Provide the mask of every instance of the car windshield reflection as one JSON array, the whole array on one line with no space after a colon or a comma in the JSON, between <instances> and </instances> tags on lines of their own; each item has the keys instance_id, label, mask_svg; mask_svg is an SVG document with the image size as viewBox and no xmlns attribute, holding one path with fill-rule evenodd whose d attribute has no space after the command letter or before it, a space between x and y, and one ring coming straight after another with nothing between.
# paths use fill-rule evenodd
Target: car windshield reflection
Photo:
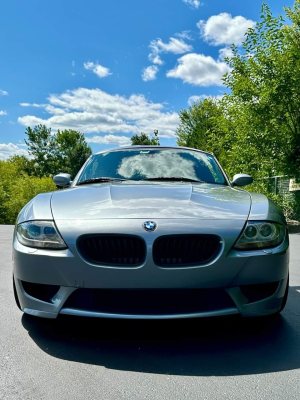
<instances>
[{"instance_id":1,"label":"car windshield reflection","mask_svg":"<svg viewBox=\"0 0 300 400\"><path fill-rule=\"evenodd\" d=\"M215 184L227 185L227 181L212 155L197 151L182 149L159 148L139 149L134 148L132 149L122 149L114 151L110 151L94 155L86 165L79 178L77 184L81 184L85 181L91 183L95 180L101 180L101 177L110 177L111 180L117 179L138 180L166 180L214 183Z\"/></svg>"}]
</instances>

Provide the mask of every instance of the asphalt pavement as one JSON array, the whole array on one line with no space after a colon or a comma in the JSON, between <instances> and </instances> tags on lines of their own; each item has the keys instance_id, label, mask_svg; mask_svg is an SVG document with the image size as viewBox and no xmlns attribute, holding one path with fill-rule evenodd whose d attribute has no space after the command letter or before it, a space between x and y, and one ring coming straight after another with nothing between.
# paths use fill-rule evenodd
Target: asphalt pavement
<instances>
[{"instance_id":1,"label":"asphalt pavement","mask_svg":"<svg viewBox=\"0 0 300 400\"><path fill-rule=\"evenodd\" d=\"M92 399L108 400L117 399L135 400L150 399L231 399L300 399L300 234L291 235L290 294L286 308L281 317L265 320L244 320L239 317L229 318L170 321L123 321L60 317L56 320L43 320L23 315L13 301L11 247L13 226L0 226L0 399L10 400L79 399L87 400Z\"/></svg>"}]
</instances>

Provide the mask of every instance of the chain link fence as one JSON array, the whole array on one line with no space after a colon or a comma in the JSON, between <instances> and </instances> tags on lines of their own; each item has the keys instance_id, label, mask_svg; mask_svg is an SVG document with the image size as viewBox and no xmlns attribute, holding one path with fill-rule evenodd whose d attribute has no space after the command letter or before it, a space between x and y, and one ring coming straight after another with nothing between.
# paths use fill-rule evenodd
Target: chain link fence
<instances>
[{"instance_id":1,"label":"chain link fence","mask_svg":"<svg viewBox=\"0 0 300 400\"><path fill-rule=\"evenodd\" d=\"M285 215L288 220L293 221L300 221L300 180L296 180L294 176L280 175L261 179L260 181L263 182L264 187L267 191L269 197L281 208ZM270 195L275 195L274 198Z\"/></svg>"},{"instance_id":2,"label":"chain link fence","mask_svg":"<svg viewBox=\"0 0 300 400\"><path fill-rule=\"evenodd\" d=\"M278 195L290 196L294 193L290 190L290 182L292 178L288 176L282 175L281 176L277 176L265 178L263 180L266 185L269 192Z\"/></svg>"},{"instance_id":3,"label":"chain link fence","mask_svg":"<svg viewBox=\"0 0 300 400\"><path fill-rule=\"evenodd\" d=\"M299 201L300 199L300 181L298 182L297 183L294 176L280 175L281 176L276 176L265 178L264 179L264 183L265 183L267 187L269 192L278 195L289 197L295 196L299 197Z\"/></svg>"}]
</instances>

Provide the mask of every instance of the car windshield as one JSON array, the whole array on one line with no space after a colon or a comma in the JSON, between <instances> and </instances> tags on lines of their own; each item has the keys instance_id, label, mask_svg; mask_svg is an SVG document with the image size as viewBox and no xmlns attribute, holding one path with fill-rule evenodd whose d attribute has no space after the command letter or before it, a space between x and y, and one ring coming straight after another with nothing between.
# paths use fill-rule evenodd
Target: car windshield
<instances>
[{"instance_id":1,"label":"car windshield","mask_svg":"<svg viewBox=\"0 0 300 400\"><path fill-rule=\"evenodd\" d=\"M122 149L115 151L109 151L92 156L86 164L76 184L97 182L101 177L106 181L110 179L135 180L163 180L176 181L180 180L185 181L197 181L218 184L227 185L226 179L217 164L213 156L197 151L182 149L160 148L135 148L131 149Z\"/></svg>"}]
</instances>

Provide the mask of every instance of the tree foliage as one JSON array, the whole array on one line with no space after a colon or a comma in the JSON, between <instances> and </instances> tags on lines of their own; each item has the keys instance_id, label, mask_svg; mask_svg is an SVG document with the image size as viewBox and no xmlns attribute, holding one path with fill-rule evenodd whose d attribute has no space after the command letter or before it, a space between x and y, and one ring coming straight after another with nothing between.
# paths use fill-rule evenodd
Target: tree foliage
<instances>
[{"instance_id":1,"label":"tree foliage","mask_svg":"<svg viewBox=\"0 0 300 400\"><path fill-rule=\"evenodd\" d=\"M212 98L208 98L206 99L195 103L187 110L182 110L179 114L180 124L176 132L178 139L177 141L178 145L196 148L213 153L220 159L223 158L223 154L226 155L226 150L228 150L228 142L227 138L230 133L230 121L226 118L219 101Z\"/></svg>"},{"instance_id":2,"label":"tree foliage","mask_svg":"<svg viewBox=\"0 0 300 400\"><path fill-rule=\"evenodd\" d=\"M35 170L35 164L34 160L30 159L27 157L23 155L22 156L18 155L14 155L7 159L8 164L13 164L21 174L26 174L30 176L32 176L36 175Z\"/></svg>"},{"instance_id":3,"label":"tree foliage","mask_svg":"<svg viewBox=\"0 0 300 400\"><path fill-rule=\"evenodd\" d=\"M281 198L274 196L262 182L262 178L277 175L293 175L300 179L300 111L300 0L296 0L293 7L285 8L285 15L274 16L267 5L263 3L260 20L255 27L248 30L241 50L232 45L233 57L225 59L231 70L224 77L224 83L230 92L224 95L221 101L210 99L197 102L188 109L180 112L180 124L177 130L178 144L202 149L214 153L224 167L229 176L242 172L252 174L257 181L251 188L268 194L278 203L282 203L285 209L289 208Z\"/></svg>"},{"instance_id":4,"label":"tree foliage","mask_svg":"<svg viewBox=\"0 0 300 400\"><path fill-rule=\"evenodd\" d=\"M40 178L35 176L29 176L24 170L24 166L20 163L25 160L21 157L15 157L6 161L0 160L0 224L14 224L18 214L25 204L38 194L45 192L52 191L57 188L50 177L44 177ZM25 167L26 169L26 163L24 163Z\"/></svg>"},{"instance_id":5,"label":"tree foliage","mask_svg":"<svg viewBox=\"0 0 300 400\"><path fill-rule=\"evenodd\" d=\"M38 125L33 128L28 127L25 132L28 138L25 142L28 147L29 154L33 157L35 174L41 177L44 176L52 176L61 172L69 173L74 178L77 173L86 160L92 153L91 149L87 144L84 136L82 133L72 130L58 130L56 134L51 133L51 129L43 125Z\"/></svg>"},{"instance_id":6,"label":"tree foliage","mask_svg":"<svg viewBox=\"0 0 300 400\"><path fill-rule=\"evenodd\" d=\"M154 130L154 137L150 137L145 133L141 132L141 134L139 135L135 135L131 137L131 145L160 145L158 134L158 130Z\"/></svg>"},{"instance_id":7,"label":"tree foliage","mask_svg":"<svg viewBox=\"0 0 300 400\"><path fill-rule=\"evenodd\" d=\"M269 166L267 173L280 174L299 174L300 148L300 116L299 112L300 104L300 95L299 91L300 79L300 54L299 49L300 43L299 26L299 0L297 0L293 8L287 8L285 16L273 16L269 7L264 3L261 14L261 19L255 28L248 30L242 53L238 53L237 49L233 47L233 57L227 61L233 71L225 76L224 83L231 91L230 95L225 97L225 102L231 109L231 115L237 115L244 114L247 131L243 131L250 146L258 150L259 157L265 167Z\"/></svg>"},{"instance_id":8,"label":"tree foliage","mask_svg":"<svg viewBox=\"0 0 300 400\"><path fill-rule=\"evenodd\" d=\"M74 178L84 163L90 156L92 152L91 148L87 144L84 136L82 133L72 130L66 130L60 131L58 130L56 137L57 145L58 143L57 160L58 165L60 168L60 172L65 172L70 174Z\"/></svg>"},{"instance_id":9,"label":"tree foliage","mask_svg":"<svg viewBox=\"0 0 300 400\"><path fill-rule=\"evenodd\" d=\"M38 194L45 192L57 190L51 176L61 172L69 173L74 177L88 157L91 155L91 149L87 144L83 134L73 130L58 130L56 134L52 134L51 129L39 124L33 128L26 128L27 140L24 141L27 144L31 158L16 155L6 160L0 160L0 223L9 224L14 223L19 212L25 204Z\"/></svg>"}]
</instances>

